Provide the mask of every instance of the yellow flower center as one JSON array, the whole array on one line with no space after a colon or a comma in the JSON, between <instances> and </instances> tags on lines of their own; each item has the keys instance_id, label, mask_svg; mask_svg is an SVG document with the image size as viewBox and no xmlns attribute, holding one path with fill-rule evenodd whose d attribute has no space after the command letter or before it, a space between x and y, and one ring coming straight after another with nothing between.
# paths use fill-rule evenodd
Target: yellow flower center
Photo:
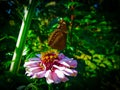
<instances>
[{"instance_id":1,"label":"yellow flower center","mask_svg":"<svg viewBox=\"0 0 120 90\"><path fill-rule=\"evenodd\" d=\"M54 63L58 64L56 63L59 59L58 58L58 53L54 51L50 51L48 52L42 53L41 56L42 63L45 65L47 70L50 69L52 69L53 64L56 64Z\"/></svg>"}]
</instances>

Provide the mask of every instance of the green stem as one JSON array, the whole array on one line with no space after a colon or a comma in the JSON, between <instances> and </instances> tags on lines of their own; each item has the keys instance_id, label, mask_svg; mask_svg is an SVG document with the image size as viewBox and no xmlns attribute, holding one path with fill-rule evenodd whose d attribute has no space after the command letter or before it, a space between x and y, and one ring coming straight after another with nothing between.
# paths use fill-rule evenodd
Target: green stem
<instances>
[{"instance_id":1,"label":"green stem","mask_svg":"<svg viewBox=\"0 0 120 90\"><path fill-rule=\"evenodd\" d=\"M32 0L29 1L31 1L30 4L30 8L29 6L28 10L25 10L25 14L23 18L22 23L19 34L18 39L16 45L16 46L12 60L10 68L10 71L14 73L18 72L21 61L22 54L24 47L26 39L26 38L29 28L32 18L36 5L36 1Z\"/></svg>"},{"instance_id":2,"label":"green stem","mask_svg":"<svg viewBox=\"0 0 120 90\"><path fill-rule=\"evenodd\" d=\"M49 84L48 86L48 90L53 90L52 84Z\"/></svg>"}]
</instances>

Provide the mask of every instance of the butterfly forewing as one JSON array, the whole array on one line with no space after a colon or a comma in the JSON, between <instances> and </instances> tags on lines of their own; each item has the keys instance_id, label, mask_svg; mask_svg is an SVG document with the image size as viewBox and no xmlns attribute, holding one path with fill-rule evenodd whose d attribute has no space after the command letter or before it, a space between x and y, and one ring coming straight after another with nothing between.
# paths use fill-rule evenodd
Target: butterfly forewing
<instances>
[{"instance_id":1,"label":"butterfly forewing","mask_svg":"<svg viewBox=\"0 0 120 90\"><path fill-rule=\"evenodd\" d=\"M59 22L61 23L60 24L56 30L54 31L53 32L50 36L48 40L48 45L55 49L62 50L66 47L66 41L67 35L66 24L63 20Z\"/></svg>"}]
</instances>

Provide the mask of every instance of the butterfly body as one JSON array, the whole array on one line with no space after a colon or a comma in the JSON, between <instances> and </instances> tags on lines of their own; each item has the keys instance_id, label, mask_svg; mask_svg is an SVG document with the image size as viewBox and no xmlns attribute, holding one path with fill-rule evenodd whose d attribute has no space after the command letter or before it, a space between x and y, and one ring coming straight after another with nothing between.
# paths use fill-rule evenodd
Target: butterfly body
<instances>
[{"instance_id":1,"label":"butterfly body","mask_svg":"<svg viewBox=\"0 0 120 90\"><path fill-rule=\"evenodd\" d=\"M67 34L66 23L62 20L61 19L60 24L55 31L53 31L48 40L48 45L53 48L55 49L62 50L66 47L66 42Z\"/></svg>"}]
</instances>

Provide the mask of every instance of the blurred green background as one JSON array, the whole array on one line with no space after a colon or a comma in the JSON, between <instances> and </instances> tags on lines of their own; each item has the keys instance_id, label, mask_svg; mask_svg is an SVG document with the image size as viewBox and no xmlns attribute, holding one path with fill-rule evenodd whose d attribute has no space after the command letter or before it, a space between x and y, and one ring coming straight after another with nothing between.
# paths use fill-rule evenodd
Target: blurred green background
<instances>
[{"instance_id":1,"label":"blurred green background","mask_svg":"<svg viewBox=\"0 0 120 90\"><path fill-rule=\"evenodd\" d=\"M24 74L25 72L23 65L25 60L36 53L40 53L49 49L47 41L49 36L55 29L58 22L58 18L62 18L66 21L67 25L68 32L67 37L66 47L64 50L58 51L63 53L67 56L76 59L78 63L77 69L78 73L77 77L70 77L70 80L68 82L59 84L52 85L53 90L74 90L72 89L81 90L120 90L120 53L119 55L120 49L120 27L119 23L120 19L120 0L36 0L38 4L35 10L30 27L27 37L25 47L23 53L22 60L19 72L17 75L10 73L9 70L14 50L24 14L24 8L27 6L29 9L29 0L0 0L0 86L1 90L5 89L6 90L48 90L48 86L44 79L31 79ZM72 15L74 18L72 19Z\"/></svg>"}]
</instances>

